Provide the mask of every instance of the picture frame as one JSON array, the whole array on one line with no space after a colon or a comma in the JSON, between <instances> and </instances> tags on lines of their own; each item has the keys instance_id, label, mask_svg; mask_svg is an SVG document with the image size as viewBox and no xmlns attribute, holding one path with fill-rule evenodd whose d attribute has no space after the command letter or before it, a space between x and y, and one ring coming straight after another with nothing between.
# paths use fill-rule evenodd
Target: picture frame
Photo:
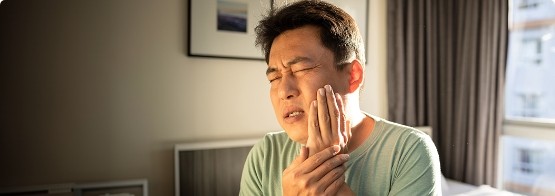
<instances>
[{"instance_id":1,"label":"picture frame","mask_svg":"<svg viewBox=\"0 0 555 196\"><path fill-rule=\"evenodd\" d=\"M263 15L272 9L272 0L189 0L188 9L188 56L203 57L226 58L254 60L265 60L261 50L255 46L255 35L254 28Z\"/></svg>"},{"instance_id":2,"label":"picture frame","mask_svg":"<svg viewBox=\"0 0 555 196\"><path fill-rule=\"evenodd\" d=\"M268 13L271 9L275 9L287 4L297 1L298 0L189 0L188 3L188 56L199 57L225 58L255 60L265 60L261 50L255 46L255 34L254 29L264 14ZM365 45L365 56L368 57L368 32L367 34L369 2L367 1L325 0L343 9L353 17L357 23ZM239 25L235 24L230 24L236 19L240 20Z\"/></svg>"}]
</instances>

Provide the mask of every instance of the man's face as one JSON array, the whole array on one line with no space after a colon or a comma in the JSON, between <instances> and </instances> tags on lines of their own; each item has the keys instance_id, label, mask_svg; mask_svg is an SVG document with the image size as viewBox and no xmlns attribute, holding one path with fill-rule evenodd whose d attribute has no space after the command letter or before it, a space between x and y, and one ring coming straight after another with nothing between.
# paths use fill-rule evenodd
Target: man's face
<instances>
[{"instance_id":1,"label":"man's face","mask_svg":"<svg viewBox=\"0 0 555 196\"><path fill-rule=\"evenodd\" d=\"M290 30L284 32L274 39L269 56L269 62L267 76L271 83L270 96L277 120L292 140L305 144L308 137L308 114L311 102L316 99L318 89L323 87L327 84L331 85L335 93L343 95L347 92L349 74L345 71L336 71L333 52L325 47L320 41L318 28L313 26L304 26L296 29Z\"/></svg>"}]
</instances>

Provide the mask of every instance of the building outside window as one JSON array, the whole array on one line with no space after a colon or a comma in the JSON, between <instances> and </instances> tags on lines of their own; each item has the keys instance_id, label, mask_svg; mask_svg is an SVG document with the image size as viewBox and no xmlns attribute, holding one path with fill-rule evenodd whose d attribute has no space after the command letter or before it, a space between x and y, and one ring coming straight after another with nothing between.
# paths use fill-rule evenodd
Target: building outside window
<instances>
[{"instance_id":1,"label":"building outside window","mask_svg":"<svg viewBox=\"0 0 555 196\"><path fill-rule=\"evenodd\" d=\"M507 59L505 98L505 118L503 134L501 141L501 156L500 163L502 168L500 186L507 190L528 195L555 195L555 0L509 0L509 45Z\"/></svg>"},{"instance_id":2,"label":"building outside window","mask_svg":"<svg viewBox=\"0 0 555 196\"><path fill-rule=\"evenodd\" d=\"M510 191L531 195L554 195L555 191L555 166L555 144L554 142L538 140L512 136L504 136L502 140L504 144L504 153L502 162L504 163L503 170L503 188Z\"/></svg>"}]
</instances>

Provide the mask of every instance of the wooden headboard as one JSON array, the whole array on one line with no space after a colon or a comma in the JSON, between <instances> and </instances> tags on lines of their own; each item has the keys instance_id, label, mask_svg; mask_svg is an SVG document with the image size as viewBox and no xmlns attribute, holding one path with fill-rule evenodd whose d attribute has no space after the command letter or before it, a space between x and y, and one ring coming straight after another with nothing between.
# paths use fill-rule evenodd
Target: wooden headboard
<instances>
[{"instance_id":1,"label":"wooden headboard","mask_svg":"<svg viewBox=\"0 0 555 196\"><path fill-rule=\"evenodd\" d=\"M190 195L238 195L239 191L241 175L245 159L253 145L261 139L232 140L191 143L177 144L174 149L175 169L175 196Z\"/></svg>"}]
</instances>

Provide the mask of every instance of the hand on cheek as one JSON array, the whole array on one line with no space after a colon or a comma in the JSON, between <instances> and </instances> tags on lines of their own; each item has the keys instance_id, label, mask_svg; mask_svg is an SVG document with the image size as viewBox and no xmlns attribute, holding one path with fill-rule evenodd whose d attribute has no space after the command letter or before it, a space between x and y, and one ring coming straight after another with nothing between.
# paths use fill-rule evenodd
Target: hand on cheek
<instances>
[{"instance_id":1,"label":"hand on cheek","mask_svg":"<svg viewBox=\"0 0 555 196\"><path fill-rule=\"evenodd\" d=\"M317 99L312 102L309 110L308 119L308 137L306 146L309 152L309 157L323 150L328 147L335 145L341 146L343 154L347 152L345 148L350 138L350 126L347 120L346 121L343 101L340 95L333 92L331 85L327 85L323 88L318 89L317 94Z\"/></svg>"},{"instance_id":2,"label":"hand on cheek","mask_svg":"<svg viewBox=\"0 0 555 196\"><path fill-rule=\"evenodd\" d=\"M282 188L284 195L354 195L350 188L345 182L345 173L346 169L344 164L348 161L348 154L341 154L346 152L346 145L351 135L349 122L345 118L343 101L339 94L335 94L331 86L327 85L317 91L317 99L312 102L309 111L308 118L308 137L306 148L302 147L300 155L284 170L282 180Z\"/></svg>"}]
</instances>

